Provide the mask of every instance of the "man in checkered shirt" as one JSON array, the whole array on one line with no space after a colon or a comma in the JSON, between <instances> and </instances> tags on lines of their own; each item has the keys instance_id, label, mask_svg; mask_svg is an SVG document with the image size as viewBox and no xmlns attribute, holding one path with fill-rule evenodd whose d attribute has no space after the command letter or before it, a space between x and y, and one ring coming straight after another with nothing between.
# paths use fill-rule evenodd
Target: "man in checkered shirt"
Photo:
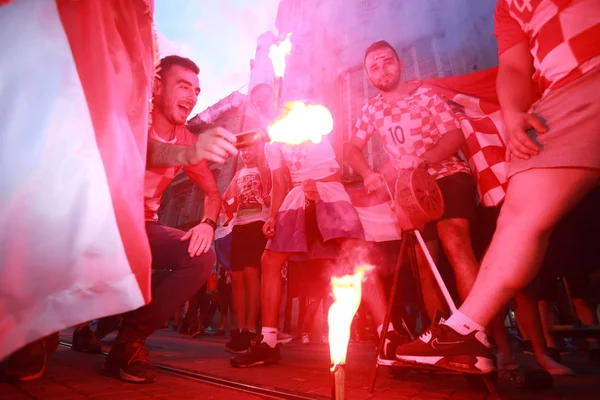
<instances>
[{"instance_id":1,"label":"man in checkered shirt","mask_svg":"<svg viewBox=\"0 0 600 400\"><path fill-rule=\"evenodd\" d=\"M371 169L362 155L363 150L372 135L376 133L380 136L391 163L397 169L412 169L423 165L436 180L444 197L445 211L440 220L427 224L423 234L434 255L436 251L435 241L438 236L454 270L460 295L463 299L468 295L477 274L478 264L471 245L470 226L476 207L475 182L466 164L456 156L456 151L464 140L463 133L447 103L428 86L401 80L402 63L393 47L384 40L371 45L365 52L364 65L370 81L381 93L369 100L362 110L362 116L357 120L355 133L347 149L348 161L352 168L363 177L366 191L378 190L383 181L382 176ZM447 307L423 256L418 251L422 285L427 293L435 293L424 298L426 310L433 321L436 310L447 310Z\"/></svg>"},{"instance_id":2,"label":"man in checkered shirt","mask_svg":"<svg viewBox=\"0 0 600 400\"><path fill-rule=\"evenodd\" d=\"M446 322L436 325L415 341L397 348L397 358L405 361L429 364L464 372L487 373L496 368L484 328L518 291L530 283L539 272L551 233L557 222L597 185L600 174L600 42L600 0L499 0L495 16L499 55L497 89L505 123L509 182L493 239L483 260L480 272L470 294L456 313ZM535 103L532 76L542 97Z\"/></svg>"},{"instance_id":3,"label":"man in checkered shirt","mask_svg":"<svg viewBox=\"0 0 600 400\"><path fill-rule=\"evenodd\" d=\"M206 161L221 162L230 154L234 155L238 153L232 143L237 139L231 133L221 128L214 128L201 133L197 138L185 128L186 120L196 104L200 90L198 77L199 69L192 60L176 56L167 56L161 60L153 90L153 100L152 125L149 134L144 200L146 223L145 227L152 254L152 270L170 270L164 279L153 283L151 303L125 315L119 334L104 364L105 372L134 383L150 383L156 381L156 371L149 360L145 339L163 324L172 312L197 292L206 281L214 266L215 256L211 249L217 217L221 207L221 195ZM156 215L163 192L182 169L205 193L204 217L200 223L186 232L160 224Z\"/></svg>"}]
</instances>

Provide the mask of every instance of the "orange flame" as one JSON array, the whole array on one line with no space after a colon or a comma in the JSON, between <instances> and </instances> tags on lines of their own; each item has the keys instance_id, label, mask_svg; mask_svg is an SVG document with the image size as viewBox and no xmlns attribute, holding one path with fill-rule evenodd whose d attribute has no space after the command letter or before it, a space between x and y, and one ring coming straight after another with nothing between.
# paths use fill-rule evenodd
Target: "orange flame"
<instances>
[{"instance_id":1,"label":"orange flame","mask_svg":"<svg viewBox=\"0 0 600 400\"><path fill-rule=\"evenodd\" d=\"M290 144L299 144L309 140L315 143L320 143L323 136L329 134L333 129L333 118L330 112L325 106L308 104L298 101L293 101L285 104L281 116L273 123L267 127L268 134L271 142L280 142Z\"/></svg>"},{"instance_id":2,"label":"orange flame","mask_svg":"<svg viewBox=\"0 0 600 400\"><path fill-rule=\"evenodd\" d=\"M290 38L292 33L288 33L284 39L277 44L271 45L269 52L269 58L271 59L274 71L274 75L280 78L284 76L285 69L286 65L285 58L290 54L292 46Z\"/></svg>"},{"instance_id":3,"label":"orange flame","mask_svg":"<svg viewBox=\"0 0 600 400\"><path fill-rule=\"evenodd\" d=\"M373 269L373 266L366 264L359 266L354 275L347 275L340 278L334 277L331 279L335 301L332 305L328 313L329 335L330 357L333 370L336 365L345 364L348 344L350 338L350 334L352 321L360 305L362 292L362 283L365 273Z\"/></svg>"}]
</instances>

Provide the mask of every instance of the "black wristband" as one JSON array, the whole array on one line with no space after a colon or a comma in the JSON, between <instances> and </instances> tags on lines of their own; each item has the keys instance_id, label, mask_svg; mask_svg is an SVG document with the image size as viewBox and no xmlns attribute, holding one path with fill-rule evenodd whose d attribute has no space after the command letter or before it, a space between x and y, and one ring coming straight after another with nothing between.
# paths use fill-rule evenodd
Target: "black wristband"
<instances>
[{"instance_id":1,"label":"black wristband","mask_svg":"<svg viewBox=\"0 0 600 400\"><path fill-rule=\"evenodd\" d=\"M215 221L209 218L205 218L201 220L201 223L205 223L209 225L213 228L213 231L215 231L217 227L217 225Z\"/></svg>"}]
</instances>

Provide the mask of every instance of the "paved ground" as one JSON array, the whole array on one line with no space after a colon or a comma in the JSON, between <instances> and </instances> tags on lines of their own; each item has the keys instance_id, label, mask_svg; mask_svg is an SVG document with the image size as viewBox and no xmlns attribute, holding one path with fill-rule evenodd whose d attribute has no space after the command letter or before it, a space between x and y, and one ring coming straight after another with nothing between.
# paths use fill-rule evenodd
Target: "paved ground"
<instances>
[{"instance_id":1,"label":"paved ground","mask_svg":"<svg viewBox=\"0 0 600 400\"><path fill-rule=\"evenodd\" d=\"M296 392L309 393L322 398L330 396L330 378L328 372L329 363L327 346L317 344L305 346L294 342L284 347L282 364L277 366L243 369L234 369L229 366L229 355L223 348L226 338L212 337L193 339L182 337L171 331L159 331L149 339L152 360L160 364L245 383ZM0 399L81 399L85 398L102 399L146 399L150 398L171 399L256 399L260 397L164 374L156 384L140 386L127 384L98 374L102 361L100 356L79 354L70 350L62 349L51 360L44 378L36 382L0 386ZM352 343L349 350L347 365L347 400L375 399L416 400L426 399L481 400L488 398L487 392L470 387L462 376L424 373L407 370L401 379L391 377L385 368L380 368L376 391L373 395L367 391L373 366L374 346L369 343ZM500 393L504 399L519 399L586 400L597 399L600 391L600 366L590 365L581 354L565 356L565 362L578 373L577 377L556 377L554 388L548 391L523 392L512 387L507 377L501 377L499 384ZM62 340L70 340L70 334L65 334ZM531 358L524 358L525 363L532 363ZM108 351L111 336L105 343Z\"/></svg>"},{"instance_id":2,"label":"paved ground","mask_svg":"<svg viewBox=\"0 0 600 400\"><path fill-rule=\"evenodd\" d=\"M83 399L106 400L127 400L160 399L164 400L181 399L189 400L202 399L227 400L231 399L248 400L257 400L262 398L251 395L173 376L168 374L161 374L158 382L151 385L136 385L123 382L117 379L105 376L99 374L103 361L103 357L78 353L65 348L59 347L58 351L50 358L44 377L37 381L14 384L0 384L0 400L27 400L31 399L46 400L78 400Z\"/></svg>"}]
</instances>

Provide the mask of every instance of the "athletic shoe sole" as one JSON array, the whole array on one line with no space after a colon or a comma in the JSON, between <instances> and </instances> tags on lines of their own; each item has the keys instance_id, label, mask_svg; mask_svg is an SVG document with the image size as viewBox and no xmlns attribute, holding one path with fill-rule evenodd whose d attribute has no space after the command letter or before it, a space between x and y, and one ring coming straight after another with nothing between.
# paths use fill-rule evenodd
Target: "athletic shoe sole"
<instances>
[{"instance_id":1,"label":"athletic shoe sole","mask_svg":"<svg viewBox=\"0 0 600 400\"><path fill-rule=\"evenodd\" d=\"M486 374L496 370L496 366L494 360L486 357L466 356L409 356L404 355L400 356L397 356L397 359L403 362L427 365L448 369L459 372L463 372L475 374Z\"/></svg>"},{"instance_id":2,"label":"athletic shoe sole","mask_svg":"<svg viewBox=\"0 0 600 400\"><path fill-rule=\"evenodd\" d=\"M235 368L249 368L262 365L275 365L280 363L280 361L274 362L257 361L253 363L249 364L240 364L236 362L232 359L230 362L231 366Z\"/></svg>"}]
</instances>

